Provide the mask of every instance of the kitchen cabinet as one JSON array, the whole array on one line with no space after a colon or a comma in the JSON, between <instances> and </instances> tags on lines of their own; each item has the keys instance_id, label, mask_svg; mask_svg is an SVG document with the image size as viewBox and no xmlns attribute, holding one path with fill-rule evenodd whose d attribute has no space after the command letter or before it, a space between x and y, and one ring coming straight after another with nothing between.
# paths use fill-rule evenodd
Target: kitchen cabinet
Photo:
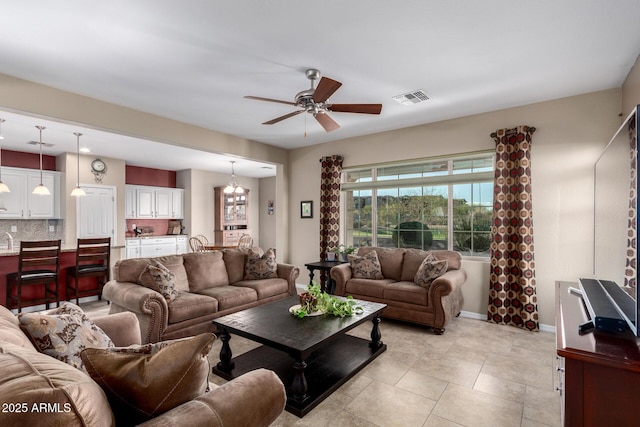
<instances>
[{"instance_id":1,"label":"kitchen cabinet","mask_svg":"<svg viewBox=\"0 0 640 427\"><path fill-rule=\"evenodd\" d=\"M236 246L242 234L249 234L248 210L249 190L245 188L244 193L236 194L237 193L227 194L224 193L224 187L214 187L215 208L214 223L214 231L215 245L220 246Z\"/></svg>"},{"instance_id":2,"label":"kitchen cabinet","mask_svg":"<svg viewBox=\"0 0 640 427\"><path fill-rule=\"evenodd\" d=\"M177 254L181 254L189 252L188 251L188 237L186 236L177 236L176 239L176 249Z\"/></svg>"},{"instance_id":3,"label":"kitchen cabinet","mask_svg":"<svg viewBox=\"0 0 640 427\"><path fill-rule=\"evenodd\" d=\"M128 259L135 258L139 258L140 256L140 240L138 239L126 239L125 246L125 253L126 251L125 258Z\"/></svg>"},{"instance_id":4,"label":"kitchen cabinet","mask_svg":"<svg viewBox=\"0 0 640 427\"><path fill-rule=\"evenodd\" d=\"M125 255L127 259L132 258L145 258L181 254L188 252L188 236L182 235L177 236L162 236L154 237L132 238L126 239L125 246Z\"/></svg>"},{"instance_id":5,"label":"kitchen cabinet","mask_svg":"<svg viewBox=\"0 0 640 427\"><path fill-rule=\"evenodd\" d=\"M129 186L125 186L125 219L137 219L136 194L136 189Z\"/></svg>"},{"instance_id":6,"label":"kitchen cabinet","mask_svg":"<svg viewBox=\"0 0 640 427\"><path fill-rule=\"evenodd\" d=\"M171 188L144 186L134 186L130 185L125 187L125 214L127 218L132 219L148 218L151 219L182 219L184 216L184 190Z\"/></svg>"},{"instance_id":7,"label":"kitchen cabinet","mask_svg":"<svg viewBox=\"0 0 640 427\"><path fill-rule=\"evenodd\" d=\"M0 218L31 219L47 219L60 218L60 173L53 171L42 171L42 182L50 191L51 195L36 195L32 194L33 188L40 184L40 170L3 167L3 181L10 187L11 193L1 193L0 199L7 210L0 212Z\"/></svg>"},{"instance_id":8,"label":"kitchen cabinet","mask_svg":"<svg viewBox=\"0 0 640 427\"><path fill-rule=\"evenodd\" d=\"M153 257L171 255L176 255L176 237L159 237L157 238L148 238L140 239L140 256L144 258L147 257Z\"/></svg>"}]
</instances>

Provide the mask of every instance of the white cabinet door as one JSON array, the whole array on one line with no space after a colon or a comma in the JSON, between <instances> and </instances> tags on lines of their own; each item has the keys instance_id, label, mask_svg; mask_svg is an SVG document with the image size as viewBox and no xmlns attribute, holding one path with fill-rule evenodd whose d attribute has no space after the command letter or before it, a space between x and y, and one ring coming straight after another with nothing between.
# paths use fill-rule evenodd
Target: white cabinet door
<instances>
[{"instance_id":1,"label":"white cabinet door","mask_svg":"<svg viewBox=\"0 0 640 427\"><path fill-rule=\"evenodd\" d=\"M126 259L137 258L141 257L140 256L140 249L139 240L127 239L125 244L126 252Z\"/></svg>"},{"instance_id":2,"label":"white cabinet door","mask_svg":"<svg viewBox=\"0 0 640 427\"><path fill-rule=\"evenodd\" d=\"M43 195L33 194L32 190L41 183L40 176L39 174L29 174L27 177L27 212L26 217L27 219L36 218L55 218L55 199L56 195L55 180L53 176L43 174L42 179L42 184L49 189L50 193L49 195Z\"/></svg>"},{"instance_id":3,"label":"white cabinet door","mask_svg":"<svg viewBox=\"0 0 640 427\"><path fill-rule=\"evenodd\" d=\"M3 182L8 186L11 192L9 193L0 193L0 200L6 209L6 211L0 211L0 218L21 218L25 217L25 211L27 191L24 173L11 171L3 170L2 177Z\"/></svg>"},{"instance_id":4,"label":"white cabinet door","mask_svg":"<svg viewBox=\"0 0 640 427\"><path fill-rule=\"evenodd\" d=\"M176 237L176 247L177 249L176 253L179 254L183 254L188 252L188 241L187 236L180 236Z\"/></svg>"},{"instance_id":5,"label":"white cabinet door","mask_svg":"<svg viewBox=\"0 0 640 427\"><path fill-rule=\"evenodd\" d=\"M172 195L173 193L171 189L156 189L155 192L155 217L167 219L172 218Z\"/></svg>"},{"instance_id":6,"label":"white cabinet door","mask_svg":"<svg viewBox=\"0 0 640 427\"><path fill-rule=\"evenodd\" d=\"M184 219L184 189L173 189L172 192L172 214L171 219Z\"/></svg>"},{"instance_id":7,"label":"white cabinet door","mask_svg":"<svg viewBox=\"0 0 640 427\"><path fill-rule=\"evenodd\" d=\"M136 188L136 196L137 218L155 218L155 191L150 188Z\"/></svg>"},{"instance_id":8,"label":"white cabinet door","mask_svg":"<svg viewBox=\"0 0 640 427\"><path fill-rule=\"evenodd\" d=\"M136 192L135 188L125 187L125 219L133 219L137 218L136 211Z\"/></svg>"}]
</instances>

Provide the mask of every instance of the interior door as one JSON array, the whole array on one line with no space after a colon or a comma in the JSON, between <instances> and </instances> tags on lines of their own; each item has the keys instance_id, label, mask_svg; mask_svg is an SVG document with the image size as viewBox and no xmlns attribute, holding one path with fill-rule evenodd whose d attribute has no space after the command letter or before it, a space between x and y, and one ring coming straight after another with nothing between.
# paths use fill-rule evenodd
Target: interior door
<instances>
[{"instance_id":1,"label":"interior door","mask_svg":"<svg viewBox=\"0 0 640 427\"><path fill-rule=\"evenodd\" d=\"M116 208L116 188L109 186L101 186L81 185L87 195L78 197L77 204L77 238L86 238L111 237L112 242L116 241L114 228Z\"/></svg>"}]
</instances>

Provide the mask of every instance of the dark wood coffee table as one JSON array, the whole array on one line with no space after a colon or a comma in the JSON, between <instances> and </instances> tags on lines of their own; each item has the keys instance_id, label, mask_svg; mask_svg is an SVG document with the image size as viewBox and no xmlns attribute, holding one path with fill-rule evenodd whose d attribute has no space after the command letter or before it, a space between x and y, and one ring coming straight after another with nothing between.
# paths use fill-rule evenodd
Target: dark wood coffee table
<instances>
[{"instance_id":1,"label":"dark wood coffee table","mask_svg":"<svg viewBox=\"0 0 640 427\"><path fill-rule=\"evenodd\" d=\"M296 296L228 315L212 320L220 332L222 343L219 362L212 372L225 379L230 380L257 368L266 368L275 371L285 385L287 396L286 410L298 416L302 417L374 359L386 350L386 346L382 341L379 327L380 315L386 304L356 300L364 310L362 314L341 318L330 315L323 315L299 319L289 313L288 308L300 302ZM234 358L230 346L230 333L245 337L264 345ZM350 330L368 320L372 321L371 341L345 334Z\"/></svg>"}]
</instances>

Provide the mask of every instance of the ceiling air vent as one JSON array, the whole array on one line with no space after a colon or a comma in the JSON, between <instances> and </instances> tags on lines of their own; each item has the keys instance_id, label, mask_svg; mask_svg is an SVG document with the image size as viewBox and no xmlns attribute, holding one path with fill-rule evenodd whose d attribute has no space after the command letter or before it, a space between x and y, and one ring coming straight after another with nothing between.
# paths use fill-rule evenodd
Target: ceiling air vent
<instances>
[{"instance_id":1,"label":"ceiling air vent","mask_svg":"<svg viewBox=\"0 0 640 427\"><path fill-rule=\"evenodd\" d=\"M428 100L429 98L423 89L419 89L421 90L417 90L403 94L395 96L393 96L393 99L401 104L406 105L411 105L420 103Z\"/></svg>"},{"instance_id":2,"label":"ceiling air vent","mask_svg":"<svg viewBox=\"0 0 640 427\"><path fill-rule=\"evenodd\" d=\"M40 142L36 141L28 141L27 144L30 145L36 145L36 146L40 144ZM52 147L55 145L51 143L42 143L42 146L48 148Z\"/></svg>"}]
</instances>

